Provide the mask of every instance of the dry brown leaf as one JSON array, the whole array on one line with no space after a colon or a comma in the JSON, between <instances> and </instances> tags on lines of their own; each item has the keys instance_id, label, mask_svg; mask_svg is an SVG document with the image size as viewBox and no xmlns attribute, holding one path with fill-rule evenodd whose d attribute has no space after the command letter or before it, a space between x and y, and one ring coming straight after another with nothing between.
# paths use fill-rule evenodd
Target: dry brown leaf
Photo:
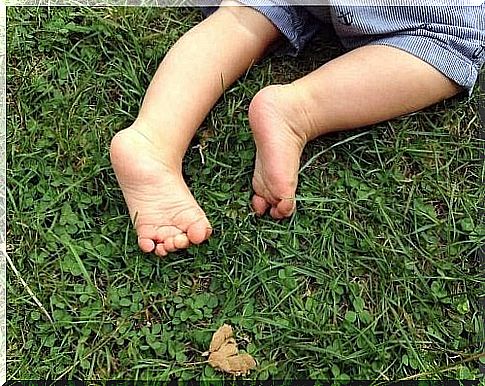
<instances>
[{"instance_id":1,"label":"dry brown leaf","mask_svg":"<svg viewBox=\"0 0 485 386\"><path fill-rule=\"evenodd\" d=\"M230 373L231 373L231 371L227 357L217 352L214 352L210 354L208 361L209 365L213 367L214 369L224 371Z\"/></svg>"},{"instance_id":2,"label":"dry brown leaf","mask_svg":"<svg viewBox=\"0 0 485 386\"><path fill-rule=\"evenodd\" d=\"M211 352L217 351L225 341L233 336L233 331L231 326L226 324L223 324L214 334L211 341L209 349L210 353Z\"/></svg>"},{"instance_id":3,"label":"dry brown leaf","mask_svg":"<svg viewBox=\"0 0 485 386\"><path fill-rule=\"evenodd\" d=\"M214 369L226 372L235 375L241 375L249 373L249 371L256 367L256 361L248 354L238 354L237 344L233 337L233 331L231 326L225 324L220 328L219 328L213 336L210 346L208 362Z\"/></svg>"},{"instance_id":4,"label":"dry brown leaf","mask_svg":"<svg viewBox=\"0 0 485 386\"><path fill-rule=\"evenodd\" d=\"M256 367L256 362L250 354L240 354L228 357L227 360L229 364L231 371L237 374L245 374Z\"/></svg>"},{"instance_id":5,"label":"dry brown leaf","mask_svg":"<svg viewBox=\"0 0 485 386\"><path fill-rule=\"evenodd\" d=\"M217 351L210 354L208 362L214 369L226 372L235 375L243 375L249 373L249 371L256 367L256 363L254 359L248 354L241 354L230 356L225 356Z\"/></svg>"},{"instance_id":6,"label":"dry brown leaf","mask_svg":"<svg viewBox=\"0 0 485 386\"><path fill-rule=\"evenodd\" d=\"M221 346L217 352L221 354L226 357L232 356L238 354L238 350L236 342L234 338L228 338Z\"/></svg>"}]
</instances>

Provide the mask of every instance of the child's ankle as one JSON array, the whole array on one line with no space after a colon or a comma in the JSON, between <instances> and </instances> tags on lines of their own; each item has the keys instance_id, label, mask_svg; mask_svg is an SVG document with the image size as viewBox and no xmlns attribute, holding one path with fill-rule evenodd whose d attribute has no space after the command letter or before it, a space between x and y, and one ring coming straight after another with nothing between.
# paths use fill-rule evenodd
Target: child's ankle
<instances>
[{"instance_id":1,"label":"child's ankle","mask_svg":"<svg viewBox=\"0 0 485 386\"><path fill-rule=\"evenodd\" d=\"M131 125L126 128L126 130L135 131L145 138L151 143L156 146L161 146L162 139L159 134L160 130L157 130L157 126L153 124L144 119L138 117Z\"/></svg>"},{"instance_id":2,"label":"child's ankle","mask_svg":"<svg viewBox=\"0 0 485 386\"><path fill-rule=\"evenodd\" d=\"M157 130L154 126L150 125L145 121L137 120L127 127L124 131L134 133L127 136L130 137L133 135L145 142L148 145L147 150L152 149L157 152L159 156L163 157L163 161L166 166L169 166L179 170L182 163L183 155L177 150L161 136L164 130Z\"/></svg>"}]
</instances>

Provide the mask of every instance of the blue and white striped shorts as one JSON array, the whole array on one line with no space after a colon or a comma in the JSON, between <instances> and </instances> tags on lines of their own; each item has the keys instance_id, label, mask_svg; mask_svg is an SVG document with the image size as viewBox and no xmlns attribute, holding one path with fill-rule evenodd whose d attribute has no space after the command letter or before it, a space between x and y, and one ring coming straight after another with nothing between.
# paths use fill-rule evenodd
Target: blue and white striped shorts
<instances>
[{"instance_id":1,"label":"blue and white striped shorts","mask_svg":"<svg viewBox=\"0 0 485 386\"><path fill-rule=\"evenodd\" d=\"M336 5L324 6L297 6L283 5L281 0L270 1L266 0L237 0L245 5L250 6L265 15L281 32L288 40L284 53L295 56L304 48L305 44L319 32L323 24L328 23L332 25L344 47L350 49L368 45L387 45L404 50L430 64L470 93L477 79L481 67L485 61L485 4L474 6L345 6Z\"/></svg>"}]
</instances>

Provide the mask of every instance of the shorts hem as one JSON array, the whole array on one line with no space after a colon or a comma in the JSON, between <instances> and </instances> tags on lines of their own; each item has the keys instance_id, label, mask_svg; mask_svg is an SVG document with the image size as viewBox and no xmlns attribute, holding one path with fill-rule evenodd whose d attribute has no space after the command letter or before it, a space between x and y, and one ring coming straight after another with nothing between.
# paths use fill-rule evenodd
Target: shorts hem
<instances>
[{"instance_id":1,"label":"shorts hem","mask_svg":"<svg viewBox=\"0 0 485 386\"><path fill-rule=\"evenodd\" d=\"M275 46L272 51L280 55L298 56L305 46L314 36L319 29L318 23L315 20L314 16L309 13L304 7L287 6L281 5L282 1L254 0L237 0L244 5L253 8L267 18L280 32L286 38L286 42Z\"/></svg>"}]
</instances>

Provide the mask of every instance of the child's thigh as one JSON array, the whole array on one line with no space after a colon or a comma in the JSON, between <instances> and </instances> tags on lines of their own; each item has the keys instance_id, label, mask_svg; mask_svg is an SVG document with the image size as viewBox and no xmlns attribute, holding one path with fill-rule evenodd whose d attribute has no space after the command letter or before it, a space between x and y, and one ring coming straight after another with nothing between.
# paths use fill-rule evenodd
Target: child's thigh
<instances>
[{"instance_id":1,"label":"child's thigh","mask_svg":"<svg viewBox=\"0 0 485 386\"><path fill-rule=\"evenodd\" d=\"M332 12L332 18L336 31L344 45L351 49L370 44L385 45L397 48L407 52L430 64L456 83L470 92L475 83L481 66L485 60L485 5L472 7L450 7L438 6L420 7L406 6L376 7L333 7Z\"/></svg>"},{"instance_id":2,"label":"child's thigh","mask_svg":"<svg viewBox=\"0 0 485 386\"><path fill-rule=\"evenodd\" d=\"M306 7L290 5L284 6L280 5L283 1L273 0L267 0L263 1L257 0L237 0L237 2L257 11L273 24L285 39L281 41L279 45L275 46L272 51L276 51L280 54L287 54L293 56L298 55L309 41L314 37L321 27L321 23ZM202 11L205 16L208 16L218 9L217 7L203 7Z\"/></svg>"}]
</instances>

